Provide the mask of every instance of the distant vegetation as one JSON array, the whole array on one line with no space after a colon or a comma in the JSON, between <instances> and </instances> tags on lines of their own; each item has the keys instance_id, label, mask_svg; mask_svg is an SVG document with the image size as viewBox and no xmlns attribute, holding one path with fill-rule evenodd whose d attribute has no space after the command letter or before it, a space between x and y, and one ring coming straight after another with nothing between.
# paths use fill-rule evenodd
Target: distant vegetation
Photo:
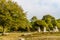
<instances>
[{"instance_id":1,"label":"distant vegetation","mask_svg":"<svg viewBox=\"0 0 60 40\"><path fill-rule=\"evenodd\" d=\"M20 7L16 2L12 2L11 0L0 0L0 33L1 31L4 35L5 32L15 32L13 31L18 32L16 31L24 32L37 31L39 27L40 29L40 31L44 31L44 29L45 27L45 30L50 31L54 31L52 30L56 29L56 26L60 32L60 19L54 19L56 18L50 15L44 15L42 19L39 19L35 16L32 17L30 21L27 19L26 14L22 8L21 9L21 5Z\"/></svg>"}]
</instances>

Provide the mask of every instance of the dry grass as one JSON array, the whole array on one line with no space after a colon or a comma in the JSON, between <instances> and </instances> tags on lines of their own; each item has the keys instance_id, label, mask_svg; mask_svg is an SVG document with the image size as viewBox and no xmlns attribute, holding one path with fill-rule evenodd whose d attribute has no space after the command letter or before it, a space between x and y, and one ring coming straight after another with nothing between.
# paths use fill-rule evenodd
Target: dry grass
<instances>
[{"instance_id":1,"label":"dry grass","mask_svg":"<svg viewBox=\"0 0 60 40\"><path fill-rule=\"evenodd\" d=\"M19 35L20 37L22 33L10 33L3 36L0 36L0 40L18 40L19 39Z\"/></svg>"},{"instance_id":2,"label":"dry grass","mask_svg":"<svg viewBox=\"0 0 60 40\"><path fill-rule=\"evenodd\" d=\"M60 40L60 33L33 33L30 35L26 35L24 36L23 34L27 34L25 33L10 33L4 36L0 36L0 40L20 40L18 39L22 37L25 38L27 40ZM23 36L21 36L22 34Z\"/></svg>"}]
</instances>

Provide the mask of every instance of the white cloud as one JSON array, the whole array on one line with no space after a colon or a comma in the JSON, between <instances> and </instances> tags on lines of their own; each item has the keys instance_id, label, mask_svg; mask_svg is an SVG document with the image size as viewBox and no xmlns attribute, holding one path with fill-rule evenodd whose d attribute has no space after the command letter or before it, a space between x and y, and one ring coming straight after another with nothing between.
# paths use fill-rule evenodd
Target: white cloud
<instances>
[{"instance_id":1,"label":"white cloud","mask_svg":"<svg viewBox=\"0 0 60 40\"><path fill-rule=\"evenodd\" d=\"M60 16L59 17L60 10L59 12L60 8L60 0L15 0L13 1L17 1L18 4L22 6L25 11L28 11L28 18L30 18L35 15L36 16L40 18L44 15L48 13L55 16L55 17L59 18Z\"/></svg>"}]
</instances>

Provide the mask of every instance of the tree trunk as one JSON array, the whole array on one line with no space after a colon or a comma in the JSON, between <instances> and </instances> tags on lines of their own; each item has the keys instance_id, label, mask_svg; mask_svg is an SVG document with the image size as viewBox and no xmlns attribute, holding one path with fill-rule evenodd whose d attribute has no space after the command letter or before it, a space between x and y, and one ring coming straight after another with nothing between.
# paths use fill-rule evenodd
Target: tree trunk
<instances>
[{"instance_id":1,"label":"tree trunk","mask_svg":"<svg viewBox=\"0 0 60 40\"><path fill-rule=\"evenodd\" d=\"M46 27L44 27L44 32L46 32Z\"/></svg>"},{"instance_id":2,"label":"tree trunk","mask_svg":"<svg viewBox=\"0 0 60 40\"><path fill-rule=\"evenodd\" d=\"M30 28L28 27L27 26L27 31L30 32Z\"/></svg>"},{"instance_id":3,"label":"tree trunk","mask_svg":"<svg viewBox=\"0 0 60 40\"><path fill-rule=\"evenodd\" d=\"M59 32L58 27L57 29L57 25L56 27L55 25L54 32Z\"/></svg>"},{"instance_id":4,"label":"tree trunk","mask_svg":"<svg viewBox=\"0 0 60 40\"><path fill-rule=\"evenodd\" d=\"M5 33L5 29L4 31L5 27L3 25L3 30L2 35L6 34Z\"/></svg>"},{"instance_id":5,"label":"tree trunk","mask_svg":"<svg viewBox=\"0 0 60 40\"><path fill-rule=\"evenodd\" d=\"M38 32L41 32L40 27L38 27Z\"/></svg>"}]
</instances>

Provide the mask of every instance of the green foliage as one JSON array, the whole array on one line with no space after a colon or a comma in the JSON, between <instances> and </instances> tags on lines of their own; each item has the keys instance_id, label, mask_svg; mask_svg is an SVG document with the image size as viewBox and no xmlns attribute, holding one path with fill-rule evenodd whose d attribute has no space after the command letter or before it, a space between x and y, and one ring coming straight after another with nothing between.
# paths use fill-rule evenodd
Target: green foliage
<instances>
[{"instance_id":1,"label":"green foliage","mask_svg":"<svg viewBox=\"0 0 60 40\"><path fill-rule=\"evenodd\" d=\"M37 19L36 15L35 17L34 15L31 19L32 22L35 22Z\"/></svg>"},{"instance_id":2,"label":"green foliage","mask_svg":"<svg viewBox=\"0 0 60 40\"><path fill-rule=\"evenodd\" d=\"M34 23L39 26L41 25L44 26L48 27L47 26L45 22L46 21L40 20L38 20Z\"/></svg>"},{"instance_id":3,"label":"green foliage","mask_svg":"<svg viewBox=\"0 0 60 40\"><path fill-rule=\"evenodd\" d=\"M36 16L34 17L33 15L32 19L35 19L33 21L31 21L32 27L33 27L33 29L35 28L36 30L39 26L42 30L45 26L48 31L53 30L57 26L60 29L60 19L58 19L56 20L53 16L50 15L45 15L43 16L42 20L40 20L36 18ZM37 19L37 20L36 19ZM35 20L35 21L34 21Z\"/></svg>"},{"instance_id":4,"label":"green foliage","mask_svg":"<svg viewBox=\"0 0 60 40\"><path fill-rule=\"evenodd\" d=\"M3 29L3 33L4 31L4 29L7 28L11 31L17 31L21 29L21 30L25 30L30 31L30 27L31 28L34 30L35 30L39 27L41 27L42 30L44 27L45 27L50 30L54 30L53 29L56 25L59 29L60 27L60 19L58 19L56 20L53 16L49 15L44 15L42 19L42 20L37 19L36 15L35 17L34 15L31 19L31 21L30 23L26 16L26 14L22 8L21 9L21 5L20 7L16 2L12 2L11 0L0 0L0 27L4 28ZM31 26L31 25L32 25L33 26Z\"/></svg>"},{"instance_id":5,"label":"green foliage","mask_svg":"<svg viewBox=\"0 0 60 40\"><path fill-rule=\"evenodd\" d=\"M51 23L49 24L48 25L49 30L53 30L53 26Z\"/></svg>"},{"instance_id":6,"label":"green foliage","mask_svg":"<svg viewBox=\"0 0 60 40\"><path fill-rule=\"evenodd\" d=\"M11 29L9 30L17 31L19 27L23 28L24 30L26 27L29 28L32 27L26 17L26 13L24 13L24 10L20 7L22 6L20 6L15 2L13 2L9 0L5 1L7 0L0 0L0 26L4 27L3 28L3 33L4 31L4 29L9 27ZM28 30L29 30L30 29L28 29Z\"/></svg>"},{"instance_id":7,"label":"green foliage","mask_svg":"<svg viewBox=\"0 0 60 40\"><path fill-rule=\"evenodd\" d=\"M60 23L60 19L57 19L57 22Z\"/></svg>"},{"instance_id":8,"label":"green foliage","mask_svg":"<svg viewBox=\"0 0 60 40\"><path fill-rule=\"evenodd\" d=\"M45 21L48 25L48 29L53 29L53 27L57 26L57 22L53 16L49 15L44 15L42 19L42 20L46 20Z\"/></svg>"},{"instance_id":9,"label":"green foliage","mask_svg":"<svg viewBox=\"0 0 60 40\"><path fill-rule=\"evenodd\" d=\"M57 26L59 29L60 31L60 19L55 20L57 21Z\"/></svg>"},{"instance_id":10,"label":"green foliage","mask_svg":"<svg viewBox=\"0 0 60 40\"><path fill-rule=\"evenodd\" d=\"M50 15L44 15L42 19L43 21L44 19L46 23L50 23L54 20L56 19L52 16Z\"/></svg>"},{"instance_id":11,"label":"green foliage","mask_svg":"<svg viewBox=\"0 0 60 40\"><path fill-rule=\"evenodd\" d=\"M48 26L44 20L37 20L34 22L32 22L32 26L34 30L35 29L36 30L39 26L42 30L43 28Z\"/></svg>"}]
</instances>

